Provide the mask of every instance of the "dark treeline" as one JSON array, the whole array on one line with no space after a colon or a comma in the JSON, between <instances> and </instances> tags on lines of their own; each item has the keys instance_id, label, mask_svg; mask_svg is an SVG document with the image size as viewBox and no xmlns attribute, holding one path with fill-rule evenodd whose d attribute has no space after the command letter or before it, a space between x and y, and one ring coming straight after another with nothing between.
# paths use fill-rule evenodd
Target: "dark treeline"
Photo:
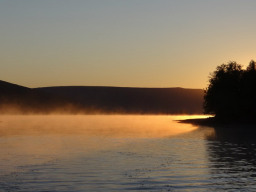
<instances>
[{"instance_id":1,"label":"dark treeline","mask_svg":"<svg viewBox=\"0 0 256 192\"><path fill-rule=\"evenodd\" d=\"M209 79L209 87L205 90L204 101L204 107L205 113L214 114L217 119L224 121L255 121L256 113L256 63L252 60L249 64L246 69L242 69L241 65L234 62L230 62L227 64L223 64L217 67L215 71L211 75Z\"/></svg>"},{"instance_id":2,"label":"dark treeline","mask_svg":"<svg viewBox=\"0 0 256 192\"><path fill-rule=\"evenodd\" d=\"M57 87L34 88L33 89L1 81L0 82L0 113L18 112L25 113L88 113L105 113L156 114L199 114L203 113L203 90L199 89L167 88L136 88L114 87L103 87L81 86Z\"/></svg>"}]
</instances>

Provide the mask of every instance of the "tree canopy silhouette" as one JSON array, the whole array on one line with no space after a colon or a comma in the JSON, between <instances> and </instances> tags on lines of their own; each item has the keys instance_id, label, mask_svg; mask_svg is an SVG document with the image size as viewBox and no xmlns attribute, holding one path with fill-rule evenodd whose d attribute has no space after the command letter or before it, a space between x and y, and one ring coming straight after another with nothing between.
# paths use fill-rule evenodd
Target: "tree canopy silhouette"
<instances>
[{"instance_id":1,"label":"tree canopy silhouette","mask_svg":"<svg viewBox=\"0 0 256 192\"><path fill-rule=\"evenodd\" d=\"M216 118L224 119L241 120L253 120L256 114L256 63L252 60L249 64L247 68L243 70L241 65L233 61L228 63L217 66L216 70L210 75L209 80L209 84L205 91L204 98L204 109L205 113L210 114L214 114Z\"/></svg>"}]
</instances>

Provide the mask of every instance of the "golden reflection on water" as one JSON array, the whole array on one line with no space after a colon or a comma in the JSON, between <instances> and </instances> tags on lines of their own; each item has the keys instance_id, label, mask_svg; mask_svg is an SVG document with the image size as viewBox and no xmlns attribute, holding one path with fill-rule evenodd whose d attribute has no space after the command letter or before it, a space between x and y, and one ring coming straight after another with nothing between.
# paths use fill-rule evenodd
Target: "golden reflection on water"
<instances>
[{"instance_id":1,"label":"golden reflection on water","mask_svg":"<svg viewBox=\"0 0 256 192\"><path fill-rule=\"evenodd\" d=\"M171 117L173 118L171 119L175 120L179 120L194 119L200 119L205 118L212 117L212 115L176 115Z\"/></svg>"},{"instance_id":2,"label":"golden reflection on water","mask_svg":"<svg viewBox=\"0 0 256 192\"><path fill-rule=\"evenodd\" d=\"M192 118L197 118L200 116L178 116L156 115L48 115L34 115L24 116L20 115L10 116L1 116L0 129L0 137L19 135L66 135L66 134L70 135L77 134L85 136L97 136L129 138L155 138L171 136L194 130L196 127L189 124L180 124L173 120Z\"/></svg>"},{"instance_id":3,"label":"golden reflection on water","mask_svg":"<svg viewBox=\"0 0 256 192\"><path fill-rule=\"evenodd\" d=\"M0 117L0 155L0 172L10 172L16 167L43 163L51 160L55 158L60 158L82 154L87 154L96 152L102 150L113 149L125 145L134 140L141 138L161 138L173 136L195 130L198 127L188 124L182 124L173 120L184 118L186 117L181 116L153 115L47 115L5 115Z\"/></svg>"},{"instance_id":4,"label":"golden reflection on water","mask_svg":"<svg viewBox=\"0 0 256 192\"><path fill-rule=\"evenodd\" d=\"M147 191L170 191L177 189L181 191L195 191L206 190L215 191L228 189L235 190L252 189L255 185L255 143L255 138L251 132L247 133L238 131L234 136L234 130L224 130L201 126L197 128L189 124L182 124L175 120L208 117L206 116L120 115L50 116L37 116L0 116L0 190L11 191L19 190L24 191L50 191L54 189L61 192L66 187L71 191L97 191L102 188L106 191L122 191L126 190Z\"/></svg>"}]
</instances>

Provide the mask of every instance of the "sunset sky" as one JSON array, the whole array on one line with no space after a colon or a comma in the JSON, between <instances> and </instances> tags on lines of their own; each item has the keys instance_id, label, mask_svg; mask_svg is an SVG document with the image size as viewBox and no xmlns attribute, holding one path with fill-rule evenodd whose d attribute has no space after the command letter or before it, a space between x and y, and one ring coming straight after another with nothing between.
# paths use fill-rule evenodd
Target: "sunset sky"
<instances>
[{"instance_id":1,"label":"sunset sky","mask_svg":"<svg viewBox=\"0 0 256 192\"><path fill-rule=\"evenodd\" d=\"M256 59L256 0L250 0L105 0L43 0L39 1L31 0L0 0L0 79L6 81L31 87L66 85L124 86L135 87L167 87L206 88L209 73L215 69L217 65L233 60L244 65L248 64L251 59Z\"/></svg>"}]
</instances>

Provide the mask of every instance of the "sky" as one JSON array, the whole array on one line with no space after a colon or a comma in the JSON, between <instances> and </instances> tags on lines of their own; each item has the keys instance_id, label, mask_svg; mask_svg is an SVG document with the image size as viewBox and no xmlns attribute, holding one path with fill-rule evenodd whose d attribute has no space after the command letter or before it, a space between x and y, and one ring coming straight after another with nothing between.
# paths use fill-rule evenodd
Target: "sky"
<instances>
[{"instance_id":1,"label":"sky","mask_svg":"<svg viewBox=\"0 0 256 192\"><path fill-rule=\"evenodd\" d=\"M196 88L207 88L209 74L220 64L235 60L246 67L251 59L256 59L256 27L255 23L256 13L255 9L256 5L256 0L108 0L44 0L40 1L32 0L0 0L0 79L6 81L30 87L62 86L69 85L139 87L173 87Z\"/></svg>"}]
</instances>

